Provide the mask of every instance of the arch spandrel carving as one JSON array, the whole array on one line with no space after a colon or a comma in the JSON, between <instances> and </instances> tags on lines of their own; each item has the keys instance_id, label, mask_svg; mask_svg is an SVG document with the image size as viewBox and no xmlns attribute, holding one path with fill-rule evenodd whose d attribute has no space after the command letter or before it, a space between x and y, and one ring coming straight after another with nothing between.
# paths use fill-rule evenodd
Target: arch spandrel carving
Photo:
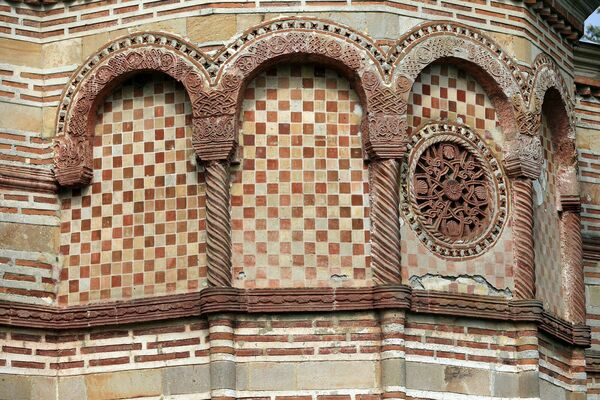
<instances>
[{"instance_id":1,"label":"arch spandrel carving","mask_svg":"<svg viewBox=\"0 0 600 400\"><path fill-rule=\"evenodd\" d=\"M92 140L95 120L93 116L98 103L106 93L130 74L140 71L156 71L164 73L182 83L193 105L205 91L208 75L202 64L202 54L193 45L173 36L160 33L140 33L116 39L91 57L79 68L71 79L61 99L56 123L55 158L54 173L60 185L66 187L84 186L90 183L93 175L92 166Z\"/></svg>"}]
</instances>

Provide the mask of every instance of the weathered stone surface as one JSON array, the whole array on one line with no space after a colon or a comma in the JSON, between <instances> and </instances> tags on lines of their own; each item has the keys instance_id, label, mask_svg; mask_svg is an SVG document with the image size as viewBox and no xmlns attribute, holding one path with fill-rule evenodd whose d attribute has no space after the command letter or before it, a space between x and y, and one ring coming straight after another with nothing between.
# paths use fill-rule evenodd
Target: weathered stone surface
<instances>
[{"instance_id":1,"label":"weathered stone surface","mask_svg":"<svg viewBox=\"0 0 600 400\"><path fill-rule=\"evenodd\" d=\"M279 363L259 362L257 363L251 363L247 365L247 390L289 390L296 387L296 367L295 363ZM238 376L238 381L241 379Z\"/></svg>"},{"instance_id":2,"label":"weathered stone surface","mask_svg":"<svg viewBox=\"0 0 600 400\"><path fill-rule=\"evenodd\" d=\"M91 35L84 36L82 39L82 59L84 60L96 52L106 44L110 39L108 32L102 32Z\"/></svg>"},{"instance_id":3,"label":"weathered stone surface","mask_svg":"<svg viewBox=\"0 0 600 400\"><path fill-rule=\"evenodd\" d=\"M406 362L406 387L411 389L437 391L442 391L445 385L444 378L444 366L436 364L428 364L417 362Z\"/></svg>"},{"instance_id":4,"label":"weathered stone surface","mask_svg":"<svg viewBox=\"0 0 600 400\"><path fill-rule=\"evenodd\" d=\"M164 396L165 395L196 394L210 391L210 373L208 365L193 365L189 366L181 366L164 368L162 371L163 391Z\"/></svg>"},{"instance_id":5,"label":"weathered stone surface","mask_svg":"<svg viewBox=\"0 0 600 400\"><path fill-rule=\"evenodd\" d=\"M507 52L523 62L529 63L533 62L535 56L533 54L533 47L530 41L524 38L514 35L510 35L494 32L489 35L498 42Z\"/></svg>"},{"instance_id":6,"label":"weathered stone surface","mask_svg":"<svg viewBox=\"0 0 600 400\"><path fill-rule=\"evenodd\" d=\"M325 361L323 362L305 362L297 364L297 389L301 390L310 389L338 389L347 388L350 383L353 388L372 388L378 386L379 367L378 363L371 361Z\"/></svg>"},{"instance_id":7,"label":"weathered stone surface","mask_svg":"<svg viewBox=\"0 0 600 400\"><path fill-rule=\"evenodd\" d=\"M493 396L502 397L518 397L519 395L520 377L518 373L494 372L493 375L493 390L492 392Z\"/></svg>"},{"instance_id":8,"label":"weathered stone surface","mask_svg":"<svg viewBox=\"0 0 600 400\"><path fill-rule=\"evenodd\" d=\"M540 392L540 399L564 400L569 400L567 397L567 393L564 389L557 386L545 380L539 380Z\"/></svg>"},{"instance_id":9,"label":"weathered stone surface","mask_svg":"<svg viewBox=\"0 0 600 400\"><path fill-rule=\"evenodd\" d=\"M57 236L58 228L50 226L33 225L10 223L0 223L0 248L15 250L47 252L55 252L58 248L58 238Z\"/></svg>"},{"instance_id":10,"label":"weathered stone surface","mask_svg":"<svg viewBox=\"0 0 600 400\"><path fill-rule=\"evenodd\" d=\"M202 42L223 41L230 39L235 34L237 29L236 18L235 14L219 14L217 15L213 15L197 17L192 17L187 19L187 35L193 42L204 43Z\"/></svg>"},{"instance_id":11,"label":"weathered stone surface","mask_svg":"<svg viewBox=\"0 0 600 400\"><path fill-rule=\"evenodd\" d=\"M539 397L540 393L539 376L538 371L524 371L519 373L519 393L521 397L530 398Z\"/></svg>"},{"instance_id":12,"label":"weathered stone surface","mask_svg":"<svg viewBox=\"0 0 600 400\"><path fill-rule=\"evenodd\" d=\"M31 376L31 398L37 400L65 400L63 397L57 397L57 392L56 388L57 384L57 378L53 377ZM67 397L66 400L69 400Z\"/></svg>"},{"instance_id":13,"label":"weathered stone surface","mask_svg":"<svg viewBox=\"0 0 600 400\"><path fill-rule=\"evenodd\" d=\"M108 400L130 398L149 396L157 396L161 394L162 384L162 378L160 369L142 369L144 370L126 371L88 375L85 376L85 380L88 400Z\"/></svg>"},{"instance_id":14,"label":"weathered stone surface","mask_svg":"<svg viewBox=\"0 0 600 400\"><path fill-rule=\"evenodd\" d=\"M382 377L382 386L405 386L406 379L405 360L403 359L386 359L381 361Z\"/></svg>"},{"instance_id":15,"label":"weathered stone surface","mask_svg":"<svg viewBox=\"0 0 600 400\"><path fill-rule=\"evenodd\" d=\"M10 375L0 374L0 400L31 400L31 381L29 376Z\"/></svg>"},{"instance_id":16,"label":"weathered stone surface","mask_svg":"<svg viewBox=\"0 0 600 400\"><path fill-rule=\"evenodd\" d=\"M474 395L490 395L490 371L479 369L454 366L445 366L444 370L445 390L452 392Z\"/></svg>"},{"instance_id":17,"label":"weathered stone surface","mask_svg":"<svg viewBox=\"0 0 600 400\"><path fill-rule=\"evenodd\" d=\"M594 286L588 285L587 288L587 297L588 305L595 306L600 306L600 286Z\"/></svg>"},{"instance_id":18,"label":"weathered stone surface","mask_svg":"<svg viewBox=\"0 0 600 400\"><path fill-rule=\"evenodd\" d=\"M51 68L72 65L79 65L82 61L82 42L81 38L74 38L76 39L64 40L50 43L42 45L42 58L44 67Z\"/></svg>"},{"instance_id":19,"label":"weathered stone surface","mask_svg":"<svg viewBox=\"0 0 600 400\"><path fill-rule=\"evenodd\" d=\"M46 138L50 138L55 135L56 123L56 119L57 107L44 107L42 110L42 116L43 120L42 125L42 137Z\"/></svg>"},{"instance_id":20,"label":"weathered stone surface","mask_svg":"<svg viewBox=\"0 0 600 400\"><path fill-rule=\"evenodd\" d=\"M219 361L217 362L212 362L210 368L210 380L212 389L235 389L236 380L235 363L231 361Z\"/></svg>"},{"instance_id":21,"label":"weathered stone surface","mask_svg":"<svg viewBox=\"0 0 600 400\"><path fill-rule=\"evenodd\" d=\"M37 132L41 130L43 121L42 108L6 102L0 102L0 127L31 132Z\"/></svg>"},{"instance_id":22,"label":"weathered stone surface","mask_svg":"<svg viewBox=\"0 0 600 400\"><path fill-rule=\"evenodd\" d=\"M87 398L85 378L82 376L75 376L73 377L59 377L57 382L58 390L58 400L79 400Z\"/></svg>"},{"instance_id":23,"label":"weathered stone surface","mask_svg":"<svg viewBox=\"0 0 600 400\"><path fill-rule=\"evenodd\" d=\"M13 40L4 38L0 38L0 60L15 65L34 67L42 67L42 61L41 56L42 50L42 46L34 43L18 40Z\"/></svg>"},{"instance_id":24,"label":"weathered stone surface","mask_svg":"<svg viewBox=\"0 0 600 400\"><path fill-rule=\"evenodd\" d=\"M162 31L171 33L183 36L187 35L187 18L178 18L169 20L155 22L148 24L144 24L140 25L130 28L130 32L141 31Z\"/></svg>"}]
</instances>

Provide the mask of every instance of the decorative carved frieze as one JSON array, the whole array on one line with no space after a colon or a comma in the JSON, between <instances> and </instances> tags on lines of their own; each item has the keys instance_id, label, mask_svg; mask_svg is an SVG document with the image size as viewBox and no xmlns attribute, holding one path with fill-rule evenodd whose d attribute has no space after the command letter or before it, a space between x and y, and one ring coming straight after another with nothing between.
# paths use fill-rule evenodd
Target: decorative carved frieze
<instances>
[{"instance_id":1,"label":"decorative carved frieze","mask_svg":"<svg viewBox=\"0 0 600 400\"><path fill-rule=\"evenodd\" d=\"M538 178L541 172L543 161L543 151L540 137L521 134L516 139L508 142L505 154L504 163L505 170L510 177L524 177L534 180Z\"/></svg>"},{"instance_id":2,"label":"decorative carved frieze","mask_svg":"<svg viewBox=\"0 0 600 400\"><path fill-rule=\"evenodd\" d=\"M416 313L479 318L501 321L535 322L544 332L567 343L578 346L590 346L590 328L585 325L572 324L544 311L540 300L509 300L499 297L417 290L404 285L385 286L360 288L268 289L245 290L233 288L208 288L196 293L173 295L110 303L62 308L5 302L0 302L0 325L57 330L67 330L199 316L217 313L263 313L320 312L399 309Z\"/></svg>"}]
</instances>

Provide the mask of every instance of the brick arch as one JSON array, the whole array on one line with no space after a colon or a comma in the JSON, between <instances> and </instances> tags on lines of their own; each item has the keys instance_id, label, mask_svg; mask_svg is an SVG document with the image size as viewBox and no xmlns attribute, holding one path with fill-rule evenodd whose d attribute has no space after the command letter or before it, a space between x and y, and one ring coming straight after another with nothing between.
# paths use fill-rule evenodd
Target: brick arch
<instances>
[{"instance_id":1,"label":"brick arch","mask_svg":"<svg viewBox=\"0 0 600 400\"><path fill-rule=\"evenodd\" d=\"M299 18L283 18L262 24L247 31L241 38L215 56L215 66L218 70L210 70L216 79L215 90L198 100L198 110L202 110L201 114L195 115L194 126L194 145L201 159L206 160L228 159L235 152L242 94L245 87L260 71L277 63L297 61L318 63L341 71L352 83L361 100L365 112L362 125L364 150L370 158L389 158L397 156L404 146L406 125L405 121L406 103L386 80L385 70L389 68L386 56L370 38L347 27L326 20Z\"/></svg>"},{"instance_id":2,"label":"brick arch","mask_svg":"<svg viewBox=\"0 0 600 400\"><path fill-rule=\"evenodd\" d=\"M172 35L149 32L126 36L109 43L89 58L75 73L69 82L60 102L57 118L56 129L54 171L58 183L65 187L77 187L89 184L93 177L92 154L92 138L94 134L94 115L97 105L109 91L129 76L135 73L145 71L155 71L164 73L181 82L193 104L205 88L208 76L203 63L202 53L194 45Z\"/></svg>"}]
</instances>

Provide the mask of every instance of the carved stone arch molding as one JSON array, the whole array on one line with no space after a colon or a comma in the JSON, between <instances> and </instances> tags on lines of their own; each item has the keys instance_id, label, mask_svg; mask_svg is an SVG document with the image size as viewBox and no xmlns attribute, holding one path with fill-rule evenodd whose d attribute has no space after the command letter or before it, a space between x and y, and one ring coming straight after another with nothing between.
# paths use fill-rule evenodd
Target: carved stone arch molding
<instances>
[{"instance_id":1,"label":"carved stone arch molding","mask_svg":"<svg viewBox=\"0 0 600 400\"><path fill-rule=\"evenodd\" d=\"M250 29L216 55L209 72L216 81L214 86L218 91L199 100L201 115L195 115L195 129L194 142L201 160L225 160L233 154L237 145L237 128L242 92L246 84L264 68L282 61L315 62L333 67L344 73L353 85L362 102L364 116L362 125L363 145L367 156L373 159L400 158L405 148L406 115L406 103L386 80L386 73L390 68L386 54L367 36L342 25L325 20L296 17L272 20ZM223 91L228 91L227 100L223 96ZM227 105L221 107L221 98ZM216 126L222 135L217 135Z\"/></svg>"},{"instance_id":2,"label":"carved stone arch molding","mask_svg":"<svg viewBox=\"0 0 600 400\"><path fill-rule=\"evenodd\" d=\"M434 21L418 25L400 38L390 52L389 56L392 67L392 74L397 90L407 99L414 81L427 66L439 60L449 58L467 62L468 64L475 65L485 72L495 83L505 98L510 99L514 96L522 97L527 83L525 75L515 60L490 38L476 29L463 24L449 21Z\"/></svg>"},{"instance_id":3,"label":"carved stone arch molding","mask_svg":"<svg viewBox=\"0 0 600 400\"><path fill-rule=\"evenodd\" d=\"M182 83L193 105L197 103L197 98L203 95L209 80L209 76L205 68L207 61L203 54L193 45L175 36L163 33L146 32L129 35L118 39L108 44L89 58L75 73L68 83L59 105L56 126L54 174L59 184L64 187L78 187L88 185L93 178L92 161L92 138L94 134L95 113L98 102L102 100L105 94L131 74L141 71L156 71L164 73Z\"/></svg>"}]
</instances>

